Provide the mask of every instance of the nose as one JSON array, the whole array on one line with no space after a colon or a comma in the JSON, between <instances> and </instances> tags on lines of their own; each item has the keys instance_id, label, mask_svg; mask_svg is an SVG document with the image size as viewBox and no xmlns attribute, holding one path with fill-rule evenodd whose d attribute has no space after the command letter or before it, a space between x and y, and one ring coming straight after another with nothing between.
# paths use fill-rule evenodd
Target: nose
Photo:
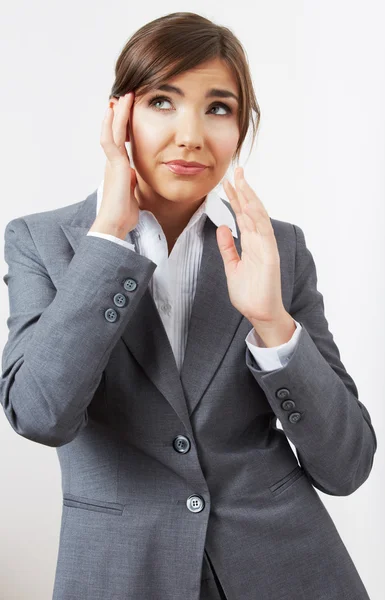
<instances>
[{"instance_id":1,"label":"nose","mask_svg":"<svg viewBox=\"0 0 385 600\"><path fill-rule=\"evenodd\" d=\"M195 115L188 111L185 112L175 123L175 141L178 146L185 146L192 149L201 148L204 143L204 136L203 125L200 117Z\"/></svg>"}]
</instances>

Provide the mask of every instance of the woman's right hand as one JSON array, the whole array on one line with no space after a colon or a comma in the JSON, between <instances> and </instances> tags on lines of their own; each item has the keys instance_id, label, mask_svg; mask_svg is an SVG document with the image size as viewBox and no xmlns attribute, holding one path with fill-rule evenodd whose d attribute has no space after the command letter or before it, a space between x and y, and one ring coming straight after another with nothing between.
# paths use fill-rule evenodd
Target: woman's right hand
<instances>
[{"instance_id":1,"label":"woman's right hand","mask_svg":"<svg viewBox=\"0 0 385 600\"><path fill-rule=\"evenodd\" d=\"M127 233L136 227L139 219L139 204L134 192L137 184L136 172L130 165L130 160L125 145L128 129L130 111L133 103L134 92L130 92L124 96L120 96L117 102L108 108L103 121L100 142L107 157L104 176L102 203L96 218L89 231L94 231L102 233L108 233L125 240Z\"/></svg>"}]
</instances>

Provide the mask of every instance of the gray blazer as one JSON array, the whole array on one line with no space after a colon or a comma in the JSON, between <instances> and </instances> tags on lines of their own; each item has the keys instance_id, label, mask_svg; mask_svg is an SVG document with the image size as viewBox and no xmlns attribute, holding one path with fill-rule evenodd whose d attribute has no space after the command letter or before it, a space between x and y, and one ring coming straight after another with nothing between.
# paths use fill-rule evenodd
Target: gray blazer
<instances>
[{"instance_id":1,"label":"gray blazer","mask_svg":"<svg viewBox=\"0 0 385 600\"><path fill-rule=\"evenodd\" d=\"M365 482L371 472L377 443L369 412L359 400L356 385L344 367L324 313L323 297L317 289L316 268L301 227L271 218L280 254L283 306L303 326L297 346L286 366L269 372L260 369L244 342L251 325L230 303L223 263L216 241L216 227L207 217L204 228L204 246L183 368L179 375L169 341L147 285L157 265L147 258L109 240L86 235L96 216L96 190L80 203L12 219L5 228L5 259L10 269L3 279L9 290L9 336L3 352L0 397L7 419L16 433L32 441L56 448L62 473L63 508L53 600L200 600L205 548L229 600L363 600L369 597L351 558L315 488L333 496L349 496ZM239 226L236 247L241 255ZM297 448L298 460L288 440Z\"/></svg>"}]
</instances>

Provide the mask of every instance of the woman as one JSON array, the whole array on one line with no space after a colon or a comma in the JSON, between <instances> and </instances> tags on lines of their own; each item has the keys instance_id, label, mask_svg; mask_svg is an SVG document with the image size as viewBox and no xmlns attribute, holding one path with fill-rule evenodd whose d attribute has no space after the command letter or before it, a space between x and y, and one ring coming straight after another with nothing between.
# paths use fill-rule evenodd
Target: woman
<instances>
[{"instance_id":1,"label":"woman","mask_svg":"<svg viewBox=\"0 0 385 600\"><path fill-rule=\"evenodd\" d=\"M359 599L369 596L329 514L315 489L337 496L350 495L365 482L371 471L377 443L369 412L359 400L356 385L344 367L326 319L313 259L300 226L271 218L239 167L235 172L235 186L223 180L229 203L214 192L240 151L254 110L259 124L259 112L244 51L232 31L193 13L172 13L145 25L129 39L117 61L110 108L103 121L101 143L107 159L104 179L97 190L77 204L13 219L5 229L5 254L10 305L9 336L3 354L1 401L11 426L20 436L56 448L62 471L63 508L53 600L188 600ZM204 165L200 169L172 166L172 161L193 161ZM131 142L133 168L124 144ZM290 447L289 438L296 448L298 460Z\"/></svg>"}]
</instances>

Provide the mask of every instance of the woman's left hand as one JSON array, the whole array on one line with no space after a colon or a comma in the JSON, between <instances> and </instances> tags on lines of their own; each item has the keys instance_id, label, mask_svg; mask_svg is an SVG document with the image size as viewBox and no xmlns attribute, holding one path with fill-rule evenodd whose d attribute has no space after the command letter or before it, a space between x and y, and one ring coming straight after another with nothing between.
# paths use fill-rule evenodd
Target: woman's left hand
<instances>
[{"instance_id":1,"label":"woman's left hand","mask_svg":"<svg viewBox=\"0 0 385 600\"><path fill-rule=\"evenodd\" d=\"M242 167L237 167L234 174L235 188L225 178L224 188L236 216L241 235L242 255L240 259L234 243L232 232L227 226L223 225L217 228L217 242L224 264L230 300L233 306L249 320L253 323L267 323L278 322L286 312L282 302L281 283L280 258L273 228L268 214L261 201L245 179Z\"/></svg>"}]
</instances>

